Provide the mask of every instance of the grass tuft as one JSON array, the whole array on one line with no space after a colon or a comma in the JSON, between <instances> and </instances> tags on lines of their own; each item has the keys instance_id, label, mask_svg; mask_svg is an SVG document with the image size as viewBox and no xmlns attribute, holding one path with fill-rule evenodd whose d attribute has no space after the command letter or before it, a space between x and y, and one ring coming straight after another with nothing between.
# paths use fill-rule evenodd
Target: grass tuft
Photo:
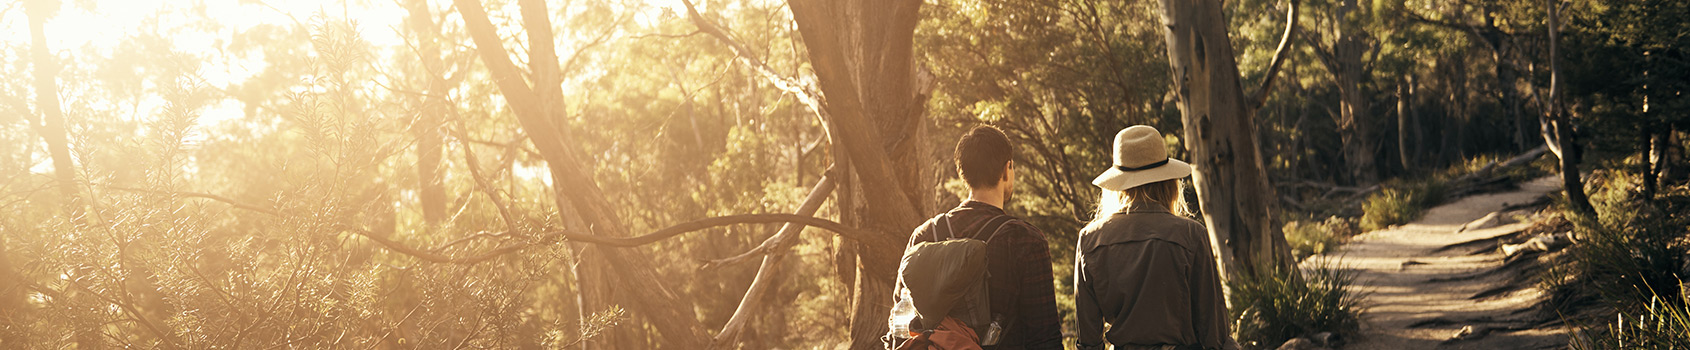
<instances>
[{"instance_id":1,"label":"grass tuft","mask_svg":"<svg viewBox=\"0 0 1690 350\"><path fill-rule=\"evenodd\" d=\"M1363 215L1360 220L1360 225L1363 230L1370 231L1408 223L1416 219L1429 208L1445 201L1445 187L1442 181L1429 181L1388 184L1381 190L1369 196L1363 203Z\"/></svg>"},{"instance_id":2,"label":"grass tuft","mask_svg":"<svg viewBox=\"0 0 1690 350\"><path fill-rule=\"evenodd\" d=\"M1286 224L1283 231L1290 246L1294 257L1299 261L1309 256L1323 254L1337 247L1349 238L1359 233L1356 221L1352 219L1333 216L1323 221L1293 221Z\"/></svg>"},{"instance_id":3,"label":"grass tuft","mask_svg":"<svg viewBox=\"0 0 1690 350\"><path fill-rule=\"evenodd\" d=\"M1232 290L1232 298L1235 339L1246 349L1273 349L1288 340L1324 332L1330 332L1342 338L1355 334L1359 327L1359 296L1345 288L1354 283L1354 273L1321 264L1302 271L1295 269L1258 272L1232 279L1229 284Z\"/></svg>"}]
</instances>

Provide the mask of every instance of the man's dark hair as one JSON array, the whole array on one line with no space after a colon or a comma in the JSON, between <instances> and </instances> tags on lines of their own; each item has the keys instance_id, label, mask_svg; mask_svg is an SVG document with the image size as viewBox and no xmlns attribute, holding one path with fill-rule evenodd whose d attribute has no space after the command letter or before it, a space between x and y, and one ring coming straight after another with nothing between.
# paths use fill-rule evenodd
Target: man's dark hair
<instances>
[{"instance_id":1,"label":"man's dark hair","mask_svg":"<svg viewBox=\"0 0 1690 350\"><path fill-rule=\"evenodd\" d=\"M981 125L972 129L961 137L954 151L954 156L958 172L971 188L989 188L997 185L1004 174L1007 163L1011 161L1013 152L1008 139L1002 131L989 125Z\"/></svg>"}]
</instances>

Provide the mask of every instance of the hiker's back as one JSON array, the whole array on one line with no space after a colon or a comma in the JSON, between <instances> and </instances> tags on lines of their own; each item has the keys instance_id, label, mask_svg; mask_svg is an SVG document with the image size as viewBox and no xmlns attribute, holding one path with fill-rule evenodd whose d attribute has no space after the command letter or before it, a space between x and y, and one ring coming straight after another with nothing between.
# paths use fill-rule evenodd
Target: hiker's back
<instances>
[{"instance_id":1,"label":"hiker's back","mask_svg":"<svg viewBox=\"0 0 1690 350\"><path fill-rule=\"evenodd\" d=\"M984 349L1061 349L1060 318L1055 309L1053 278L1047 244L1043 234L1026 222L1008 215L1001 209L986 203L970 201L925 223L912 232L908 247L914 247L923 243L945 241L951 237L984 241L986 270L987 307L1002 329L995 345L986 345ZM990 328L973 329L984 340L989 334Z\"/></svg>"}]
</instances>

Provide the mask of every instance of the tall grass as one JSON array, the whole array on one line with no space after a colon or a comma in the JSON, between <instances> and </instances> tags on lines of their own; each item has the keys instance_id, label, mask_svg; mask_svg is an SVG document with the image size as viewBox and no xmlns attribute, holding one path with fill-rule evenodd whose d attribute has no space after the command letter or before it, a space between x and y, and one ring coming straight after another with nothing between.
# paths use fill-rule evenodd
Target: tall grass
<instances>
[{"instance_id":1,"label":"tall grass","mask_svg":"<svg viewBox=\"0 0 1690 350\"><path fill-rule=\"evenodd\" d=\"M1359 327L1360 296L1347 289L1354 281L1354 274L1328 265L1318 264L1311 268L1299 271L1298 269L1262 271L1239 276L1230 281L1235 338L1247 349L1273 349L1290 339L1328 332L1342 336L1353 335Z\"/></svg>"},{"instance_id":2,"label":"tall grass","mask_svg":"<svg viewBox=\"0 0 1690 350\"><path fill-rule=\"evenodd\" d=\"M1658 295L1652 298L1646 308L1636 313L1620 313L1613 322L1586 334L1592 335L1570 343L1571 348L1579 350L1634 349L1690 349L1690 307L1683 295L1664 298Z\"/></svg>"},{"instance_id":3,"label":"tall grass","mask_svg":"<svg viewBox=\"0 0 1690 350\"><path fill-rule=\"evenodd\" d=\"M1636 188L1630 178L1611 172L1599 172L1591 177L1594 190L1590 197L1600 213L1597 218L1571 216L1579 242L1569 249L1564 262L1550 269L1546 275L1544 288L1551 293L1550 305L1564 313L1581 306L1596 305L1610 308L1618 314L1605 325L1587 331L1588 337L1574 342L1575 347L1585 349L1690 349L1690 317L1683 282L1685 270L1690 264L1685 255L1687 251L1686 239L1690 237L1690 218L1682 214L1690 207L1690 192L1683 188L1667 193L1660 199L1636 198L1630 189Z\"/></svg>"}]
</instances>

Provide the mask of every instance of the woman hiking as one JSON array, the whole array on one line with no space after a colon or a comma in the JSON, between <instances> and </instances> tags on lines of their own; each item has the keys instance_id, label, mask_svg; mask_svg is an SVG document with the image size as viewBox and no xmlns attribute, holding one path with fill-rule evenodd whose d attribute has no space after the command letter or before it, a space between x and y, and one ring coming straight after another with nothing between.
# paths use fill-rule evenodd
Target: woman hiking
<instances>
[{"instance_id":1,"label":"woman hiking","mask_svg":"<svg viewBox=\"0 0 1690 350\"><path fill-rule=\"evenodd\" d=\"M1231 337L1219 276L1207 231L1202 224L1185 217L1191 215L1182 198L1183 186L1180 180L1191 175L1191 165L1169 157L1162 135L1151 126L1138 125L1121 130L1114 139L1113 165L1092 182L1103 190L1095 218L1080 232L1076 253L1075 279L1078 344L1082 350L1103 349L1107 343L1124 350L1238 349Z\"/></svg>"}]
</instances>

